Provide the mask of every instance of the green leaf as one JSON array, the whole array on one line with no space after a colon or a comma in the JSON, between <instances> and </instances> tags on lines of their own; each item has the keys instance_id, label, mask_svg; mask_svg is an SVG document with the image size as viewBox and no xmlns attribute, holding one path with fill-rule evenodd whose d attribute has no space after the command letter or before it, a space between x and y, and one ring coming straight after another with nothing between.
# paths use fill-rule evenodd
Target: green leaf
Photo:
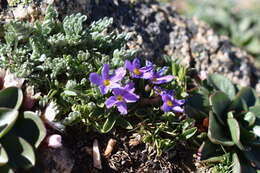
<instances>
[{"instance_id":1,"label":"green leaf","mask_svg":"<svg viewBox=\"0 0 260 173\"><path fill-rule=\"evenodd\" d=\"M215 92L210 98L210 104L211 102L213 112L215 113L218 120L222 125L225 125L225 121L227 114L226 116L226 111L228 107L231 102L229 98L225 93L218 91L219 92Z\"/></svg>"},{"instance_id":2,"label":"green leaf","mask_svg":"<svg viewBox=\"0 0 260 173\"><path fill-rule=\"evenodd\" d=\"M235 96L235 88L234 86L229 79L228 79L222 75L218 74L214 73L216 74L212 74L208 76L208 81L211 86L212 86L217 90L219 90L225 93L229 96L230 99L233 99Z\"/></svg>"},{"instance_id":3,"label":"green leaf","mask_svg":"<svg viewBox=\"0 0 260 173\"><path fill-rule=\"evenodd\" d=\"M257 105L253 107L250 107L249 111L253 113L254 113L255 116L259 118L260 118L260 105Z\"/></svg>"},{"instance_id":4,"label":"green leaf","mask_svg":"<svg viewBox=\"0 0 260 173\"><path fill-rule=\"evenodd\" d=\"M241 166L239 161L239 157L238 157L237 153L233 153L232 156L232 172L235 173L242 173Z\"/></svg>"},{"instance_id":5,"label":"green leaf","mask_svg":"<svg viewBox=\"0 0 260 173\"><path fill-rule=\"evenodd\" d=\"M210 112L209 115L209 121L208 136L211 142L215 144L220 144L226 146L233 146L234 144L234 142L232 141L226 128L219 123L216 118L212 112Z\"/></svg>"},{"instance_id":6,"label":"green leaf","mask_svg":"<svg viewBox=\"0 0 260 173\"><path fill-rule=\"evenodd\" d=\"M188 139L192 137L197 131L197 128L195 127L188 129L184 131L181 135L182 136L186 139Z\"/></svg>"},{"instance_id":7,"label":"green leaf","mask_svg":"<svg viewBox=\"0 0 260 173\"><path fill-rule=\"evenodd\" d=\"M248 107L246 101L240 97L238 96L236 97L235 98L230 105L229 110L232 110L238 112L244 111L248 111Z\"/></svg>"},{"instance_id":8,"label":"green leaf","mask_svg":"<svg viewBox=\"0 0 260 173\"><path fill-rule=\"evenodd\" d=\"M19 114L17 110L13 109L5 108L0 108L0 138L1 138L12 128L18 117L18 113Z\"/></svg>"},{"instance_id":9,"label":"green leaf","mask_svg":"<svg viewBox=\"0 0 260 173\"><path fill-rule=\"evenodd\" d=\"M120 116L119 116L116 121L116 124L120 125L121 127L126 129L129 130L133 129L133 127L130 122Z\"/></svg>"},{"instance_id":10,"label":"green leaf","mask_svg":"<svg viewBox=\"0 0 260 173\"><path fill-rule=\"evenodd\" d=\"M113 127L115 124L118 117L119 116L117 116L113 114L111 115L109 115L109 116L106 120L102 128L102 132L101 130L102 133L106 133L110 131Z\"/></svg>"},{"instance_id":11,"label":"green leaf","mask_svg":"<svg viewBox=\"0 0 260 173\"><path fill-rule=\"evenodd\" d=\"M23 98L23 94L21 89L19 88L14 87L10 87L5 89L1 91L0 92L0 107L4 107L9 108L19 109L20 105L21 106Z\"/></svg>"},{"instance_id":12,"label":"green leaf","mask_svg":"<svg viewBox=\"0 0 260 173\"><path fill-rule=\"evenodd\" d=\"M16 135L21 137L37 148L45 137L46 135L46 130L44 125L42 121L38 115L33 112L27 111L26 111L20 116L21 118L17 122L13 131Z\"/></svg>"},{"instance_id":13,"label":"green leaf","mask_svg":"<svg viewBox=\"0 0 260 173\"><path fill-rule=\"evenodd\" d=\"M205 162L211 162L212 159L215 160L221 161L223 159L221 158L220 158L224 153L221 147L218 145L212 143L208 140L206 140L206 142L205 140L201 146L200 145L199 152L201 156L200 159L201 160Z\"/></svg>"},{"instance_id":14,"label":"green leaf","mask_svg":"<svg viewBox=\"0 0 260 173\"><path fill-rule=\"evenodd\" d=\"M254 134L258 136L259 138L260 136L260 126L256 125L258 126L254 126L253 129Z\"/></svg>"},{"instance_id":15,"label":"green leaf","mask_svg":"<svg viewBox=\"0 0 260 173\"><path fill-rule=\"evenodd\" d=\"M1 145L0 148L0 167L4 165L8 162L8 156L5 150Z\"/></svg>"},{"instance_id":16,"label":"green leaf","mask_svg":"<svg viewBox=\"0 0 260 173\"><path fill-rule=\"evenodd\" d=\"M3 166L0 167L0 172L3 173L15 173L14 170L13 170L7 165Z\"/></svg>"},{"instance_id":17,"label":"green leaf","mask_svg":"<svg viewBox=\"0 0 260 173\"><path fill-rule=\"evenodd\" d=\"M240 126L240 140L244 143L246 143L251 142L255 140L257 136L255 135L253 131L250 130L250 131L242 126Z\"/></svg>"},{"instance_id":18,"label":"green leaf","mask_svg":"<svg viewBox=\"0 0 260 173\"><path fill-rule=\"evenodd\" d=\"M248 126L250 127L254 125L256 120L256 118L255 114L251 112L247 112L244 117L244 119L247 123L248 121Z\"/></svg>"},{"instance_id":19,"label":"green leaf","mask_svg":"<svg viewBox=\"0 0 260 173\"><path fill-rule=\"evenodd\" d=\"M8 135L1 139L2 144L6 151L9 157L9 162L10 166L16 168L20 168L27 169L35 165L35 156L33 148L29 143L22 138L11 134Z\"/></svg>"},{"instance_id":20,"label":"green leaf","mask_svg":"<svg viewBox=\"0 0 260 173\"><path fill-rule=\"evenodd\" d=\"M240 98L244 100L246 103L248 107L254 106L256 103L258 99L256 94L254 90L250 87L242 87L244 88L240 89L236 96L236 98Z\"/></svg>"},{"instance_id":21,"label":"green leaf","mask_svg":"<svg viewBox=\"0 0 260 173\"><path fill-rule=\"evenodd\" d=\"M228 116L227 123L229 128L230 134L231 132L231 137L233 141L240 150L245 150L244 146L241 144L240 139L240 129L239 124L235 118L234 119L233 114L232 112L228 112Z\"/></svg>"}]
</instances>

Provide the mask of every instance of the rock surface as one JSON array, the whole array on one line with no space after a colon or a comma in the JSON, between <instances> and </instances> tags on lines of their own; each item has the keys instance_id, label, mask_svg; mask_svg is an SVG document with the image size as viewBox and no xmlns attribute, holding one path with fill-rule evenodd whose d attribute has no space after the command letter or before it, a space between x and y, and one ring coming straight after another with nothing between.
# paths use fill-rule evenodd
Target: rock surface
<instances>
[{"instance_id":1,"label":"rock surface","mask_svg":"<svg viewBox=\"0 0 260 173\"><path fill-rule=\"evenodd\" d=\"M106 16L113 17L114 19L115 27L121 32L131 32L133 35L132 41L127 45L131 48L140 48L141 50L138 56L156 60L159 63L162 56L166 55L171 56L174 58L179 58L181 62L189 67L196 68L198 72L214 73L217 72L223 74L236 83L243 86L251 86L260 91L260 75L259 71L253 64L254 59L246 53L238 48L234 47L229 41L227 37L219 36L208 26L204 23L195 19L188 19L179 15L176 11L174 7L169 4L159 4L155 2L145 3L131 3L130 0L115 0L97 1L99 0L86 1L82 4L81 0L75 0L75 3L71 4L68 0L64 5L61 11L65 14L73 12L77 9L83 13L88 15L90 21L96 20ZM56 5L59 6L60 1L65 2L66 0L59 0ZM74 9L74 10L63 10L65 9Z\"/></svg>"}]
</instances>

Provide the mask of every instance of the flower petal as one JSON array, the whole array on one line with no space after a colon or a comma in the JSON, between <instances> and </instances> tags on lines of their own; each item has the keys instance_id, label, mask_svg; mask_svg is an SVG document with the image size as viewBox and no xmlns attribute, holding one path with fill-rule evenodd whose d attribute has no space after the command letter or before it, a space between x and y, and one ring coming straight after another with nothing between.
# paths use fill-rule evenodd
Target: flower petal
<instances>
[{"instance_id":1,"label":"flower petal","mask_svg":"<svg viewBox=\"0 0 260 173\"><path fill-rule=\"evenodd\" d=\"M123 89L124 89L130 92L134 92L135 91L134 84L133 82L129 82L128 84L123 87Z\"/></svg>"},{"instance_id":2,"label":"flower petal","mask_svg":"<svg viewBox=\"0 0 260 173\"><path fill-rule=\"evenodd\" d=\"M166 66L165 66L161 68L157 74L159 75L157 76L161 76L164 75L165 71L166 71L170 68Z\"/></svg>"},{"instance_id":3,"label":"flower petal","mask_svg":"<svg viewBox=\"0 0 260 173\"><path fill-rule=\"evenodd\" d=\"M126 60L125 62L125 66L127 70L128 69L130 72L133 72L134 68L135 68L130 61Z\"/></svg>"},{"instance_id":4,"label":"flower petal","mask_svg":"<svg viewBox=\"0 0 260 173\"><path fill-rule=\"evenodd\" d=\"M102 85L99 87L102 95L107 94L109 90L109 87L107 87L103 85Z\"/></svg>"},{"instance_id":5,"label":"flower petal","mask_svg":"<svg viewBox=\"0 0 260 173\"><path fill-rule=\"evenodd\" d=\"M141 64L140 66L140 60L137 58L134 59L132 64L134 64L132 65L136 67L134 68L140 68Z\"/></svg>"},{"instance_id":6,"label":"flower petal","mask_svg":"<svg viewBox=\"0 0 260 173\"><path fill-rule=\"evenodd\" d=\"M102 69L102 78L105 79L109 79L109 65L108 64L104 64L103 68Z\"/></svg>"},{"instance_id":7,"label":"flower petal","mask_svg":"<svg viewBox=\"0 0 260 173\"><path fill-rule=\"evenodd\" d=\"M151 61L146 60L146 66L148 67L152 66L153 68L153 65Z\"/></svg>"},{"instance_id":8,"label":"flower petal","mask_svg":"<svg viewBox=\"0 0 260 173\"><path fill-rule=\"evenodd\" d=\"M125 102L120 102L116 103L116 104L119 112L124 115L127 114L127 107Z\"/></svg>"},{"instance_id":9,"label":"flower petal","mask_svg":"<svg viewBox=\"0 0 260 173\"><path fill-rule=\"evenodd\" d=\"M173 111L182 113L184 110L184 109L178 106L174 106L172 109Z\"/></svg>"},{"instance_id":10,"label":"flower petal","mask_svg":"<svg viewBox=\"0 0 260 173\"><path fill-rule=\"evenodd\" d=\"M117 88L121 88L120 84L116 83L117 82L110 81L110 85L108 86L110 89Z\"/></svg>"},{"instance_id":11,"label":"flower petal","mask_svg":"<svg viewBox=\"0 0 260 173\"><path fill-rule=\"evenodd\" d=\"M128 103L136 102L139 98L139 96L133 93L129 92L126 91L123 96L125 101Z\"/></svg>"},{"instance_id":12,"label":"flower petal","mask_svg":"<svg viewBox=\"0 0 260 173\"><path fill-rule=\"evenodd\" d=\"M164 110L162 111L167 112L171 111L171 107L168 106L167 103L165 103L161 106L161 110Z\"/></svg>"},{"instance_id":13,"label":"flower petal","mask_svg":"<svg viewBox=\"0 0 260 173\"><path fill-rule=\"evenodd\" d=\"M111 78L111 81L116 82L120 81L124 76L125 76L126 72L125 68L122 67L115 70L115 76L114 74Z\"/></svg>"},{"instance_id":14,"label":"flower petal","mask_svg":"<svg viewBox=\"0 0 260 173\"><path fill-rule=\"evenodd\" d=\"M162 97L163 102L167 102L168 100L172 100L171 99L170 95L166 94L164 94L160 97Z\"/></svg>"},{"instance_id":15,"label":"flower petal","mask_svg":"<svg viewBox=\"0 0 260 173\"><path fill-rule=\"evenodd\" d=\"M102 83L102 81L101 76L96 73L91 73L89 77L90 82L96 84L97 85L101 85Z\"/></svg>"},{"instance_id":16,"label":"flower petal","mask_svg":"<svg viewBox=\"0 0 260 173\"><path fill-rule=\"evenodd\" d=\"M151 71L144 71L140 70L141 73L142 71L142 76L139 78L147 79L151 79L153 76L153 72Z\"/></svg>"},{"instance_id":17,"label":"flower petal","mask_svg":"<svg viewBox=\"0 0 260 173\"><path fill-rule=\"evenodd\" d=\"M186 102L185 101L184 99L180 100L174 99L174 104L178 105L182 105Z\"/></svg>"},{"instance_id":18,"label":"flower petal","mask_svg":"<svg viewBox=\"0 0 260 173\"><path fill-rule=\"evenodd\" d=\"M106 105L107 110L108 109L112 107L112 106L116 104L117 100L116 96L112 96L108 98L105 103Z\"/></svg>"},{"instance_id":19,"label":"flower petal","mask_svg":"<svg viewBox=\"0 0 260 173\"><path fill-rule=\"evenodd\" d=\"M152 80L152 83L157 84L167 83L171 81L173 81L171 80L175 77L171 75L169 75L165 76L156 78L156 80Z\"/></svg>"},{"instance_id":20,"label":"flower petal","mask_svg":"<svg viewBox=\"0 0 260 173\"><path fill-rule=\"evenodd\" d=\"M113 93L115 96L122 95L123 95L125 91L123 89L119 88L113 88Z\"/></svg>"}]
</instances>

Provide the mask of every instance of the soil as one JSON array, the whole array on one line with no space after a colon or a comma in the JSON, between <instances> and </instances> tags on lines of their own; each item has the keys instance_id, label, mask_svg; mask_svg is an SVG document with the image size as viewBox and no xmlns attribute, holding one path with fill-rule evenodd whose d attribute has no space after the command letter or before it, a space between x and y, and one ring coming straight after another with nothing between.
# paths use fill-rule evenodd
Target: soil
<instances>
[{"instance_id":1,"label":"soil","mask_svg":"<svg viewBox=\"0 0 260 173\"><path fill-rule=\"evenodd\" d=\"M69 127L63 137L63 147L67 148L70 153L68 158L73 158L73 166L71 169L71 173L89 172L90 173L114 173L118 172L125 173L141 173L145 172L150 173L169 173L173 172L180 173L186 173L199 172L194 165L195 159L194 161L193 155L197 150L191 150L188 143L180 143L168 153L161 156L157 156L155 151L140 141L139 145L131 146L128 144L132 134L124 130L118 131L114 130L108 134L104 134L92 132L86 133L85 128L73 127ZM99 147L102 158L102 171L93 167L92 147L94 139L97 139L99 143ZM107 158L103 154L106 148L108 142L111 138L116 140L116 144L111 153ZM43 145L41 157L50 160L58 160L56 159L50 159L50 157L59 157L58 155L53 156L54 149L46 150ZM60 166L49 164L52 162L48 162L48 171L54 172L60 170ZM42 170L46 170L45 164ZM64 155L59 156L64 158Z\"/></svg>"}]
</instances>

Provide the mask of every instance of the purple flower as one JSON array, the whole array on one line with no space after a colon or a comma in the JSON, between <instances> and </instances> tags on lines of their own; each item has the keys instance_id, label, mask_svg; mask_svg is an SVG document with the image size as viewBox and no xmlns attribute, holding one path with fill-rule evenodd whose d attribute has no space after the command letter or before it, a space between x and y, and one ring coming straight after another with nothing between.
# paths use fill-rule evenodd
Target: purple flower
<instances>
[{"instance_id":1,"label":"purple flower","mask_svg":"<svg viewBox=\"0 0 260 173\"><path fill-rule=\"evenodd\" d=\"M141 68L140 61L140 60L136 58L135 58L132 63L130 61L126 60L125 63L126 68L131 72L132 77L137 78L139 78L148 79L152 77L152 73L153 67L152 63L148 61L146 61L146 66L142 67Z\"/></svg>"},{"instance_id":2,"label":"purple flower","mask_svg":"<svg viewBox=\"0 0 260 173\"><path fill-rule=\"evenodd\" d=\"M163 96L161 95L166 94L166 90L161 88L157 86L153 86L155 87L153 88L155 93L158 95L159 95Z\"/></svg>"},{"instance_id":3,"label":"purple flower","mask_svg":"<svg viewBox=\"0 0 260 173\"><path fill-rule=\"evenodd\" d=\"M153 74L151 78L149 78L153 84L161 84L171 82L174 77L173 75L169 75L163 76L165 71L169 68L168 67L164 67L158 72L153 71Z\"/></svg>"},{"instance_id":4,"label":"purple flower","mask_svg":"<svg viewBox=\"0 0 260 173\"><path fill-rule=\"evenodd\" d=\"M130 103L135 102L139 99L139 96L134 93L134 90L132 82L124 87L120 88L114 88L112 93L113 93L114 96L109 97L106 101L106 106L109 110L112 106L116 105L118 110L121 114L127 114L127 107L126 103Z\"/></svg>"},{"instance_id":5,"label":"purple flower","mask_svg":"<svg viewBox=\"0 0 260 173\"><path fill-rule=\"evenodd\" d=\"M91 82L99 86L100 90L103 95L107 93L108 93L109 89L117 88L120 87L120 84L116 83L119 81L125 76L126 72L127 71L123 68L122 67L115 70L115 72L113 75L109 75L109 66L108 64L104 64L104 66L102 70L102 75L100 76L99 74L95 73L91 73L89 79Z\"/></svg>"},{"instance_id":6,"label":"purple flower","mask_svg":"<svg viewBox=\"0 0 260 173\"><path fill-rule=\"evenodd\" d=\"M173 97L173 91L170 91L168 94L166 93L162 95L163 105L162 104L161 108L164 112L168 112L173 110L175 112L181 112L181 114L184 110L180 106L184 104L185 101L183 100L178 100Z\"/></svg>"}]
</instances>

